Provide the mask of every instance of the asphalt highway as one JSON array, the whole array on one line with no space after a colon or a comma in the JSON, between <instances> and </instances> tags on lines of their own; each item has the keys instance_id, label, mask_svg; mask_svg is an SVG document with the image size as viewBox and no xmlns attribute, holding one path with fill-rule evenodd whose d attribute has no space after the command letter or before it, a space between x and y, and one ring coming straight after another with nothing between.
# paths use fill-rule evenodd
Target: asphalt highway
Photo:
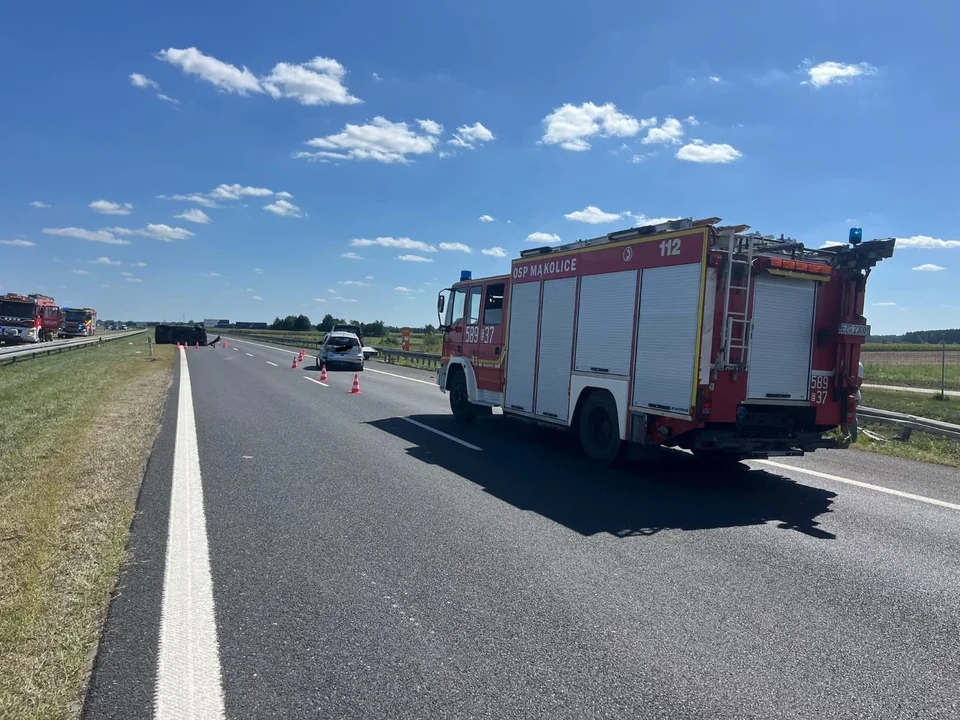
<instances>
[{"instance_id":1,"label":"asphalt highway","mask_svg":"<svg viewBox=\"0 0 960 720\"><path fill-rule=\"evenodd\" d=\"M960 709L960 471L852 451L829 451L775 463L751 462L734 471L709 472L678 451L617 470L597 470L580 457L568 437L494 415L466 428L455 424L431 374L372 362L359 377L362 394L349 394L354 374L332 370L325 385L311 363L293 371L290 351L229 338L230 347L183 350L131 529L130 556L113 599L84 711L87 718L189 717L190 708L209 701L206 717L269 718L958 718ZM187 361L190 391L183 395L183 361Z\"/></svg>"}]
</instances>

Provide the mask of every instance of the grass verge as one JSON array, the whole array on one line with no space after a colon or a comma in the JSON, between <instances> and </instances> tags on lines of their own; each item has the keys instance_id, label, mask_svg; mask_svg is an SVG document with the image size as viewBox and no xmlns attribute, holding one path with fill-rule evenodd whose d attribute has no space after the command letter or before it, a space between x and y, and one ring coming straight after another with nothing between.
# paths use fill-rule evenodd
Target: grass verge
<instances>
[{"instance_id":1,"label":"grass verge","mask_svg":"<svg viewBox=\"0 0 960 720\"><path fill-rule=\"evenodd\" d=\"M918 461L960 467L960 442L916 431L912 433L908 441L896 440L901 430L895 426L870 423L860 423L861 430L865 429L882 437L886 441L874 440L861 432L856 443L856 448ZM906 393L863 388L861 402L864 407L900 412L960 425L960 398L941 399L937 396L918 393Z\"/></svg>"},{"instance_id":2,"label":"grass verge","mask_svg":"<svg viewBox=\"0 0 960 720\"><path fill-rule=\"evenodd\" d=\"M42 358L0 369L0 717L61 718L79 715L84 687L107 608L123 557L142 474L156 435L164 398L172 375L174 348L155 345L153 359L148 356L147 338L143 335L85 350Z\"/></svg>"},{"instance_id":3,"label":"grass verge","mask_svg":"<svg viewBox=\"0 0 960 720\"><path fill-rule=\"evenodd\" d=\"M939 390L941 386L941 368L939 364L905 364L901 365L872 363L869 354L865 353L861 357L864 366L865 382L888 385L935 389ZM947 366L944 378L946 390L960 390L960 366L953 364Z\"/></svg>"}]
</instances>

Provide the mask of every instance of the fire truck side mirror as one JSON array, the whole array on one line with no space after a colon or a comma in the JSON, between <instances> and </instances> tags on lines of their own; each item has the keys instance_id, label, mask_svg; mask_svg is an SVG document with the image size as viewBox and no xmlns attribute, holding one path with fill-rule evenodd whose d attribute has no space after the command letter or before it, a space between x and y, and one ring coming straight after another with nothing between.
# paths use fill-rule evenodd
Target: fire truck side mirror
<instances>
[{"instance_id":1,"label":"fire truck side mirror","mask_svg":"<svg viewBox=\"0 0 960 720\"><path fill-rule=\"evenodd\" d=\"M445 305L445 296L441 293L438 297L437 306L437 310L438 314L442 315Z\"/></svg>"}]
</instances>

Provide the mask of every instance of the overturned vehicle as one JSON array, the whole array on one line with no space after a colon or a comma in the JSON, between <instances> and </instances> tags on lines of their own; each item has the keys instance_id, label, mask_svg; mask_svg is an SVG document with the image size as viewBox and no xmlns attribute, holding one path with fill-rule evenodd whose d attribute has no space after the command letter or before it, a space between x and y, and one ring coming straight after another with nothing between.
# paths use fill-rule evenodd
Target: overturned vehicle
<instances>
[{"instance_id":1,"label":"overturned vehicle","mask_svg":"<svg viewBox=\"0 0 960 720\"><path fill-rule=\"evenodd\" d=\"M220 339L219 335L213 341L208 341L207 333L202 325L198 324L193 326L173 325L157 325L155 329L155 343L160 344L174 344L178 343L192 345L215 345Z\"/></svg>"}]
</instances>

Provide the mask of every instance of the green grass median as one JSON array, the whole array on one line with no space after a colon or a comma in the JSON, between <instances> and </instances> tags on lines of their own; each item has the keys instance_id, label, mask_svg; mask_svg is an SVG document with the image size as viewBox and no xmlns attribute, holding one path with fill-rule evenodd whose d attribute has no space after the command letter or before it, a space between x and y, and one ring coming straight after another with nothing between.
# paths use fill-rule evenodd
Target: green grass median
<instances>
[{"instance_id":1,"label":"green grass median","mask_svg":"<svg viewBox=\"0 0 960 720\"><path fill-rule=\"evenodd\" d=\"M84 686L98 642L109 599L122 562L141 478L158 429L162 407L172 375L174 347L156 345L150 358L146 334L89 348L0 368L0 718L75 718L81 707Z\"/></svg>"}]
</instances>

